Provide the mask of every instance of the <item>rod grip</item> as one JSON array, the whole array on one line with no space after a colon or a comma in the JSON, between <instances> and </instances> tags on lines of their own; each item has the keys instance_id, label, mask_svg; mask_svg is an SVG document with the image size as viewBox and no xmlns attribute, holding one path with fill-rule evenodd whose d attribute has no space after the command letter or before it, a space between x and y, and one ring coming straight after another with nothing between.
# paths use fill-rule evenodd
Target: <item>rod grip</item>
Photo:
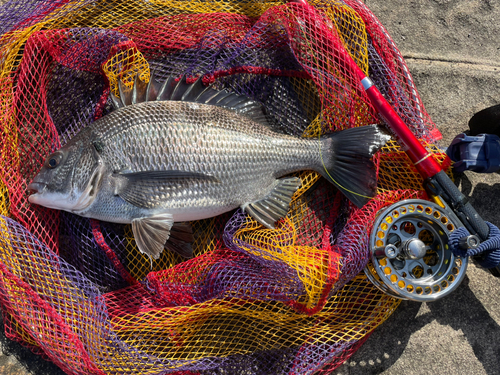
<instances>
[{"instance_id":1,"label":"rod grip","mask_svg":"<svg viewBox=\"0 0 500 375\"><path fill-rule=\"evenodd\" d=\"M489 235L489 228L485 221L483 220L461 192L446 174L443 170L433 177L443 191L443 197L451 207L455 213L464 224L471 234L477 234L482 241L488 240ZM488 269L494 277L500 277L500 266ZM481 254L476 257L481 258Z\"/></svg>"}]
</instances>

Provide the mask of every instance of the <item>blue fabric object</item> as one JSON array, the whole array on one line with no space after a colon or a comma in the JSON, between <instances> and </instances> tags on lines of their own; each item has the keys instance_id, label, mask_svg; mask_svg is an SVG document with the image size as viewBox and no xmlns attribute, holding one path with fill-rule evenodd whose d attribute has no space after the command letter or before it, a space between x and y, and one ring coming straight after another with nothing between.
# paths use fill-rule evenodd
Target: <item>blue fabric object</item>
<instances>
[{"instance_id":1,"label":"blue fabric object","mask_svg":"<svg viewBox=\"0 0 500 375\"><path fill-rule=\"evenodd\" d=\"M458 246L460 238L461 238L471 235L465 227L459 228L451 234L448 243L454 255L462 257L469 257L485 253L483 259L477 261L483 268L494 268L500 264L500 229L494 225L488 222L486 223L490 229L489 238L480 244L477 248L464 250Z\"/></svg>"},{"instance_id":2,"label":"blue fabric object","mask_svg":"<svg viewBox=\"0 0 500 375\"><path fill-rule=\"evenodd\" d=\"M490 173L495 172L500 169L500 137L494 134L480 134L476 136L469 136L463 133L456 136L446 151L451 160L455 162L453 167L457 172L461 172L468 170L479 173Z\"/></svg>"}]
</instances>

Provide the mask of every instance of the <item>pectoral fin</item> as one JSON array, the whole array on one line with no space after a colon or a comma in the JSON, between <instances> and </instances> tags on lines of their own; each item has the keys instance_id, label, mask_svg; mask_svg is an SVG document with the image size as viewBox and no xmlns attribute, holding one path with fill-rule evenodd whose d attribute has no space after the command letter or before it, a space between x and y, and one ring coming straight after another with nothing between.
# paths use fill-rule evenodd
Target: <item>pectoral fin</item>
<instances>
[{"instance_id":1,"label":"pectoral fin","mask_svg":"<svg viewBox=\"0 0 500 375\"><path fill-rule=\"evenodd\" d=\"M174 223L171 214L161 214L132 220L132 229L136 243L141 253L148 255L151 259L158 259L165 246L185 258L192 258L193 254L191 243L194 241L192 229L189 223Z\"/></svg>"},{"instance_id":2,"label":"pectoral fin","mask_svg":"<svg viewBox=\"0 0 500 375\"><path fill-rule=\"evenodd\" d=\"M129 203L137 207L144 208L152 208L162 201L162 195L153 193L161 186L166 187L179 187L186 186L204 181L214 182L218 182L218 179L212 176L200 173L176 170L169 170L167 171L152 171L129 173L115 173L113 176L116 182L115 191L114 193L122 198Z\"/></svg>"},{"instance_id":3,"label":"pectoral fin","mask_svg":"<svg viewBox=\"0 0 500 375\"><path fill-rule=\"evenodd\" d=\"M160 214L154 216L139 218L132 220L132 229L136 243L140 252L147 255L152 259L158 259L165 246L165 244L169 238L171 229L174 223L173 220L172 215L168 214Z\"/></svg>"},{"instance_id":4,"label":"pectoral fin","mask_svg":"<svg viewBox=\"0 0 500 375\"><path fill-rule=\"evenodd\" d=\"M292 178L286 178L278 180L274 183L270 189L270 191L263 199L241 206L244 210L260 223L273 230L275 222L286 215L293 195L301 185L301 181L300 178L294 177Z\"/></svg>"}]
</instances>

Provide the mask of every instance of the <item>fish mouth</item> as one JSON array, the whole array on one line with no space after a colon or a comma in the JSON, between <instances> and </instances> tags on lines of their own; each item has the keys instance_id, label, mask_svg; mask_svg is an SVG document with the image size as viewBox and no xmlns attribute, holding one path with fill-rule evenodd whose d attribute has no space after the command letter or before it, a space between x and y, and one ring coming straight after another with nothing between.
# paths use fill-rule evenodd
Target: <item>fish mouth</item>
<instances>
[{"instance_id":1,"label":"fish mouth","mask_svg":"<svg viewBox=\"0 0 500 375\"><path fill-rule=\"evenodd\" d=\"M44 190L47 185L43 183L35 182L31 182L27 187L28 192L32 194L33 195L39 193L40 193Z\"/></svg>"}]
</instances>

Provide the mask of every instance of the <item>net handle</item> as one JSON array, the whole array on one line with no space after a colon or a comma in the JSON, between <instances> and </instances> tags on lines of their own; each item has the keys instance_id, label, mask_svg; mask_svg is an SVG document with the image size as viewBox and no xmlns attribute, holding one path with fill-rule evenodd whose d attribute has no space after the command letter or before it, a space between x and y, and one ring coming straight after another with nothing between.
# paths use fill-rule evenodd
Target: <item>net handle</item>
<instances>
[{"instance_id":1,"label":"net handle","mask_svg":"<svg viewBox=\"0 0 500 375\"><path fill-rule=\"evenodd\" d=\"M346 64L357 76L372 104L386 124L388 129L411 160L426 183L431 180L442 184L442 189L445 193L441 198L445 199L449 205L456 213L460 213L466 227L473 231L484 241L488 239L489 235L489 228L485 222L477 213L473 207L462 199L463 196L459 190L446 174L430 152L426 150L422 144L403 121L371 80L356 63L346 50L342 43L338 42L334 46L340 61ZM305 0L293 0L289 3L301 4L314 15L318 15L316 9ZM321 17L314 17L318 20ZM459 206L460 210L456 210Z\"/></svg>"}]
</instances>

